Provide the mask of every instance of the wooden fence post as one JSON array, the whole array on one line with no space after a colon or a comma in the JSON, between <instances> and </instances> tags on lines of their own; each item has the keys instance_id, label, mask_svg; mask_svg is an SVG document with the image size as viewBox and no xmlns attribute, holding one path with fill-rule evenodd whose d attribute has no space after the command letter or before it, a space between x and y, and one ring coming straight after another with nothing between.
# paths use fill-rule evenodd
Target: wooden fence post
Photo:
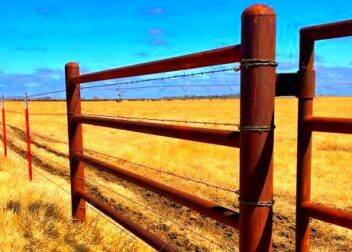
<instances>
[{"instance_id":1,"label":"wooden fence post","mask_svg":"<svg viewBox=\"0 0 352 252\"><path fill-rule=\"evenodd\" d=\"M276 42L276 14L272 9L264 5L255 5L246 9L242 15L241 64L241 97L240 120L240 231L240 251L272 251L272 225L273 203L273 162L274 124L274 107L276 72L275 52Z\"/></svg>"},{"instance_id":2,"label":"wooden fence post","mask_svg":"<svg viewBox=\"0 0 352 252\"><path fill-rule=\"evenodd\" d=\"M5 99L3 95L2 97L2 118L3 134L3 141L4 155L6 158L7 154L7 144L6 127L5 110Z\"/></svg>"},{"instance_id":3,"label":"wooden fence post","mask_svg":"<svg viewBox=\"0 0 352 252\"><path fill-rule=\"evenodd\" d=\"M27 149L27 153L28 171L28 176L30 181L32 181L32 162L31 145L30 130L29 123L29 119L28 102L28 98L26 93L25 95L25 102L24 100L25 106L25 122L26 134L25 138L26 138Z\"/></svg>"},{"instance_id":4,"label":"wooden fence post","mask_svg":"<svg viewBox=\"0 0 352 252\"><path fill-rule=\"evenodd\" d=\"M84 172L84 164L80 161L73 158L73 153L83 154L83 149L82 126L81 124L74 121L73 119L73 115L81 114L81 105L80 88L80 84L72 84L70 81L71 78L76 77L80 75L79 68L78 64L71 62L65 65L66 87L67 118L68 130L69 152L70 171L72 215L74 219L83 222L86 220L86 204L84 200L76 193L78 190L85 191Z\"/></svg>"}]
</instances>

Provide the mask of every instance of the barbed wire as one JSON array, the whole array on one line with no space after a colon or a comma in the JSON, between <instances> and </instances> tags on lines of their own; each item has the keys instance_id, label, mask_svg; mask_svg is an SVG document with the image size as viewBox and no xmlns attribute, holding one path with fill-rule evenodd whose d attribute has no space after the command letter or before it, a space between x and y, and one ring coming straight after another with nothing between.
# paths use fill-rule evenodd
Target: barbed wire
<instances>
[{"instance_id":1,"label":"barbed wire","mask_svg":"<svg viewBox=\"0 0 352 252\"><path fill-rule=\"evenodd\" d=\"M100 91L113 90L119 91L122 94L135 90L137 91L141 91L145 89L153 89L157 88L161 91L165 91L166 89L173 88L180 88L185 92L189 90L189 88L196 87L204 87L208 93L210 92L212 88L217 87L228 87L232 92L232 88L240 86L237 84L232 85L230 84L211 84L213 85L207 84L183 84L181 85L162 85L144 86L125 88L95 88L94 90Z\"/></svg>"},{"instance_id":2,"label":"barbed wire","mask_svg":"<svg viewBox=\"0 0 352 252\"><path fill-rule=\"evenodd\" d=\"M134 204L139 206L151 212L160 218L164 218L181 228L186 230L211 243L215 244L221 248L226 249L229 251L234 251L229 248L225 247L221 244L211 239L196 232L166 216L164 215L158 214L155 210L132 199L98 182L94 180L89 178L90 177L85 177L85 179L99 185L99 186L103 187L113 193L133 203Z\"/></svg>"},{"instance_id":3,"label":"barbed wire","mask_svg":"<svg viewBox=\"0 0 352 252\"><path fill-rule=\"evenodd\" d=\"M239 193L239 191L223 187L209 183L203 181L188 177L176 174L175 173L159 169L140 164L130 161L123 159L104 153L93 150L87 148L83 148L83 150L88 152L93 153L107 157L126 163L131 164L137 167L143 168L175 177L195 183L210 187L219 190L237 194ZM32 131L32 135L45 138L53 141L65 144L68 144L68 142L52 138L52 137L42 135L35 132L33 133Z\"/></svg>"},{"instance_id":4,"label":"barbed wire","mask_svg":"<svg viewBox=\"0 0 352 252\"><path fill-rule=\"evenodd\" d=\"M10 110L5 109L5 112L7 112L15 114L24 114L26 113L22 112Z\"/></svg>"},{"instance_id":5,"label":"barbed wire","mask_svg":"<svg viewBox=\"0 0 352 252\"><path fill-rule=\"evenodd\" d=\"M65 116L68 114L66 113L29 113L29 116ZM7 112L16 114L20 114L24 115L26 113L17 111L9 110L6 109L5 112Z\"/></svg>"},{"instance_id":6,"label":"barbed wire","mask_svg":"<svg viewBox=\"0 0 352 252\"><path fill-rule=\"evenodd\" d=\"M66 92L66 89L62 89L64 90L58 90L52 91L41 93L34 94L26 96L29 98L38 97L51 94L54 94Z\"/></svg>"},{"instance_id":7,"label":"barbed wire","mask_svg":"<svg viewBox=\"0 0 352 252\"><path fill-rule=\"evenodd\" d=\"M183 229L188 231L199 237L220 247L221 248L229 250L227 251L232 251L229 247L225 247L221 244L211 239L196 232L164 215L159 214L157 213L152 209L130 198L119 193L105 185L94 180L88 177L85 177L85 179L96 184L125 199L151 212L158 216L160 218L166 219L176 225ZM32 167L33 170L48 181L53 184L66 193L70 195L72 194L66 189L39 171L36 167ZM135 239L136 238L132 236L120 227L114 222L113 222L93 207L89 205L88 206L102 217L110 221L116 227L127 234L131 237ZM46 160L54 163L60 166L62 166L62 165L48 158L46 158L36 153L38 156ZM16 158L25 164L27 164L24 160L16 155L14 155ZM65 175L63 176L70 177L69 175Z\"/></svg>"},{"instance_id":8,"label":"barbed wire","mask_svg":"<svg viewBox=\"0 0 352 252\"><path fill-rule=\"evenodd\" d=\"M29 113L29 116L65 116L68 114L66 113Z\"/></svg>"},{"instance_id":9,"label":"barbed wire","mask_svg":"<svg viewBox=\"0 0 352 252\"><path fill-rule=\"evenodd\" d=\"M226 188L212 184L202 181L184 176L180 175L167 171L155 168L129 161L119 158L103 153L88 149L84 148L83 149L83 150L89 152L99 154L108 157L124 162L131 164L132 164L139 167L144 168L151 170L168 175L183 179L183 180L187 180L195 183L214 188L219 190L226 191L228 192L237 194L238 192L238 190L234 190L232 189Z\"/></svg>"},{"instance_id":10,"label":"barbed wire","mask_svg":"<svg viewBox=\"0 0 352 252\"><path fill-rule=\"evenodd\" d=\"M101 217L105 219L115 226L115 227L121 231L122 231L132 238L135 239L137 238L133 236L130 233L123 229L114 222L100 212L92 206L91 207L88 203L88 207L94 211ZM66 193L70 195L72 194L66 189L61 186L55 182L47 176L40 172L34 167L31 168L38 174L44 178L51 183L55 185L60 189ZM17 155L14 151L10 149L10 153L13 154L11 155L21 162L25 164L27 164L28 163L18 156Z\"/></svg>"},{"instance_id":11,"label":"barbed wire","mask_svg":"<svg viewBox=\"0 0 352 252\"><path fill-rule=\"evenodd\" d=\"M157 118L139 117L133 117L123 116L115 115L117 116L110 115L90 114L83 114L85 115L97 117L115 118L120 119L139 120L148 121L169 122L181 123L190 124L201 124L205 125L226 126L234 126L239 127L238 123L217 122L216 122L189 120L166 119ZM29 116L67 116L67 113L29 113ZM6 110L6 112L18 114L24 114L26 113L16 111Z\"/></svg>"},{"instance_id":12,"label":"barbed wire","mask_svg":"<svg viewBox=\"0 0 352 252\"><path fill-rule=\"evenodd\" d=\"M142 117L137 117L117 116L110 115L92 114L83 114L85 115L95 117L103 117L110 118L125 119L140 120L151 121L170 122L193 124L216 125L219 126L235 126L239 127L239 124L237 123L217 122L200 121L192 120L187 120L167 119L152 118Z\"/></svg>"},{"instance_id":13,"label":"barbed wire","mask_svg":"<svg viewBox=\"0 0 352 252\"><path fill-rule=\"evenodd\" d=\"M212 70L199 72L193 73L188 73L179 74L168 76L162 77L164 76L158 77L148 78L137 80L125 81L112 83L88 86L81 87L81 91L83 89L91 89L95 88L108 87L122 85L128 85L132 84L149 82L154 81L160 81L173 79L178 78L191 77L200 76L208 74L214 74L224 72L236 71L236 68L223 68L225 69Z\"/></svg>"},{"instance_id":14,"label":"barbed wire","mask_svg":"<svg viewBox=\"0 0 352 252\"><path fill-rule=\"evenodd\" d=\"M135 166L136 167L144 168L149 170L178 178L191 182L223 191L231 193L239 194L239 190L236 190L223 187L209 183L196 179L184 176L160 169L148 166L123 159L104 153L93 150L87 148L83 148L83 150L88 152L93 153L114 159L124 163L127 163ZM39 137L44 138L50 141L53 141L65 144L68 144L68 142L52 138L52 137L40 134L34 131L34 133L32 130L31 134ZM62 166L63 165L53 160L49 160L54 163L55 163L60 166ZM40 157L45 158L38 154L37 154Z\"/></svg>"}]
</instances>

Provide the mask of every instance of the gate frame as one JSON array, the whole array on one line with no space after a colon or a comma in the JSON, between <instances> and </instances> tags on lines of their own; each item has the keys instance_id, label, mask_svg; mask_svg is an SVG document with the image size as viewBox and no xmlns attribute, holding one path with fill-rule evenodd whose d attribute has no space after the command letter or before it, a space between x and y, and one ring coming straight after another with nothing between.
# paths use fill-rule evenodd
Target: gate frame
<instances>
[{"instance_id":1,"label":"gate frame","mask_svg":"<svg viewBox=\"0 0 352 252\"><path fill-rule=\"evenodd\" d=\"M297 158L296 215L296 251L301 252L305 252L310 250L310 218L314 218L340 226L352 229L352 213L351 213L328 207L317 205L310 202L311 188L311 170L312 148L312 132L324 132L348 134L352 134L352 118L343 118L313 117L313 102L315 95L315 82L314 55L314 46L316 41L321 40L352 36L352 19L346 21L338 22L302 28L300 31L300 53L298 79L299 86L298 95L298 125L297 148Z\"/></svg>"}]
</instances>

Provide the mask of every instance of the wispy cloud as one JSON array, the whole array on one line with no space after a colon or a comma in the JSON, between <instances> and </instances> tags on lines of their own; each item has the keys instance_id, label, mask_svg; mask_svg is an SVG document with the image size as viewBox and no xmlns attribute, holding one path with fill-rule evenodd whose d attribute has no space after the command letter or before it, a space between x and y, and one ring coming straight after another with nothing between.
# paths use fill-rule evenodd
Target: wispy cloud
<instances>
[{"instance_id":1,"label":"wispy cloud","mask_svg":"<svg viewBox=\"0 0 352 252\"><path fill-rule=\"evenodd\" d=\"M163 7L148 7L144 9L143 8L142 13L143 15L154 16L162 16L166 15L167 12L165 8Z\"/></svg>"},{"instance_id":2,"label":"wispy cloud","mask_svg":"<svg viewBox=\"0 0 352 252\"><path fill-rule=\"evenodd\" d=\"M0 72L0 82L3 86L1 91L6 95L21 95L26 92L42 92L55 90L59 89L63 89L64 85L64 73L62 70L45 68L36 69L33 73L26 74L20 73L10 73Z\"/></svg>"},{"instance_id":3,"label":"wispy cloud","mask_svg":"<svg viewBox=\"0 0 352 252\"><path fill-rule=\"evenodd\" d=\"M63 13L61 8L57 6L42 6L36 9L36 13L40 16L45 18L58 17L62 16L62 12Z\"/></svg>"},{"instance_id":4,"label":"wispy cloud","mask_svg":"<svg viewBox=\"0 0 352 252\"><path fill-rule=\"evenodd\" d=\"M14 49L17 51L25 52L32 51L47 51L47 48L43 47L35 46L31 47L21 46Z\"/></svg>"},{"instance_id":5,"label":"wispy cloud","mask_svg":"<svg viewBox=\"0 0 352 252\"><path fill-rule=\"evenodd\" d=\"M148 39L147 41L150 45L157 46L165 46L169 45L169 42L162 38L150 38L152 39Z\"/></svg>"},{"instance_id":6,"label":"wispy cloud","mask_svg":"<svg viewBox=\"0 0 352 252\"><path fill-rule=\"evenodd\" d=\"M164 34L164 31L162 29L158 28L151 28L149 29L148 29L147 33L152 36L159 36Z\"/></svg>"},{"instance_id":7,"label":"wispy cloud","mask_svg":"<svg viewBox=\"0 0 352 252\"><path fill-rule=\"evenodd\" d=\"M149 55L149 53L143 52L139 52L135 53L136 56L141 57L148 57Z\"/></svg>"}]
</instances>

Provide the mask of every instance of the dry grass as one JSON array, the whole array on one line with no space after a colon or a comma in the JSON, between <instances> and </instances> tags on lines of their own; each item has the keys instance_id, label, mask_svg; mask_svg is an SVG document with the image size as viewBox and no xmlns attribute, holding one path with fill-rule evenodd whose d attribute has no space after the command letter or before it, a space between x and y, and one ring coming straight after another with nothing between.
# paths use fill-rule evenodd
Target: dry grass
<instances>
[{"instance_id":1,"label":"dry grass","mask_svg":"<svg viewBox=\"0 0 352 252\"><path fill-rule=\"evenodd\" d=\"M25 179L26 175L24 165L19 158L12 159L17 156L11 152L11 159L1 158L0 175L0 192L1 196L0 201L0 243L1 251L145 251L146 246L115 227L112 223L108 222L94 211L89 210L90 218L86 223L82 224L72 222L70 216L70 209L67 207L70 202L70 195L53 184L49 183L42 175L54 181L68 191L68 185L65 181L42 170L37 173L34 180L30 182Z\"/></svg>"},{"instance_id":2,"label":"dry grass","mask_svg":"<svg viewBox=\"0 0 352 252\"><path fill-rule=\"evenodd\" d=\"M118 161L102 155L98 156L132 171L139 173L235 209L238 207L237 195L179 179L132 164L132 162L194 178L234 190L238 189L239 179L239 151L235 149L142 134L94 127L84 125L84 144L86 148L124 159ZM227 247L235 248L238 241L238 233L232 229L222 226L178 205L126 183L113 179L108 175L87 167L87 176L121 194L117 195L92 181L88 181L89 190L114 205L117 209L168 241L181 250L224 250L217 246L159 216L166 216L180 224ZM275 193L274 244L277 251L285 251L294 249L294 229L296 158L296 133L297 101L293 99L276 99L276 126L274 182ZM352 136L332 134L314 133L313 158L313 174L312 196L313 202L352 211L352 185L349 181L352 175L351 163L352 157ZM142 117L179 119L235 123L239 121L239 100L202 100L188 101L177 100L173 101L125 102L83 102L84 113ZM55 175L55 180L60 176L67 185L65 177L68 173L67 154L67 145L61 141L67 141L65 116L34 116L30 117L32 131L33 149L36 164ZM352 250L352 231L313 221L312 247L317 251L328 250ZM315 102L315 114L321 116L352 117L352 98L318 98ZM23 136L23 115L7 113L7 120L10 126L8 130L10 139L17 139L23 142L12 144L18 149L24 149ZM30 102L30 113L65 113L65 104L62 102ZM23 104L18 102L7 102L7 109L22 111ZM125 199L121 195L132 199L151 208L152 212ZM56 139L60 141L53 141L37 135L36 133Z\"/></svg>"}]
</instances>

